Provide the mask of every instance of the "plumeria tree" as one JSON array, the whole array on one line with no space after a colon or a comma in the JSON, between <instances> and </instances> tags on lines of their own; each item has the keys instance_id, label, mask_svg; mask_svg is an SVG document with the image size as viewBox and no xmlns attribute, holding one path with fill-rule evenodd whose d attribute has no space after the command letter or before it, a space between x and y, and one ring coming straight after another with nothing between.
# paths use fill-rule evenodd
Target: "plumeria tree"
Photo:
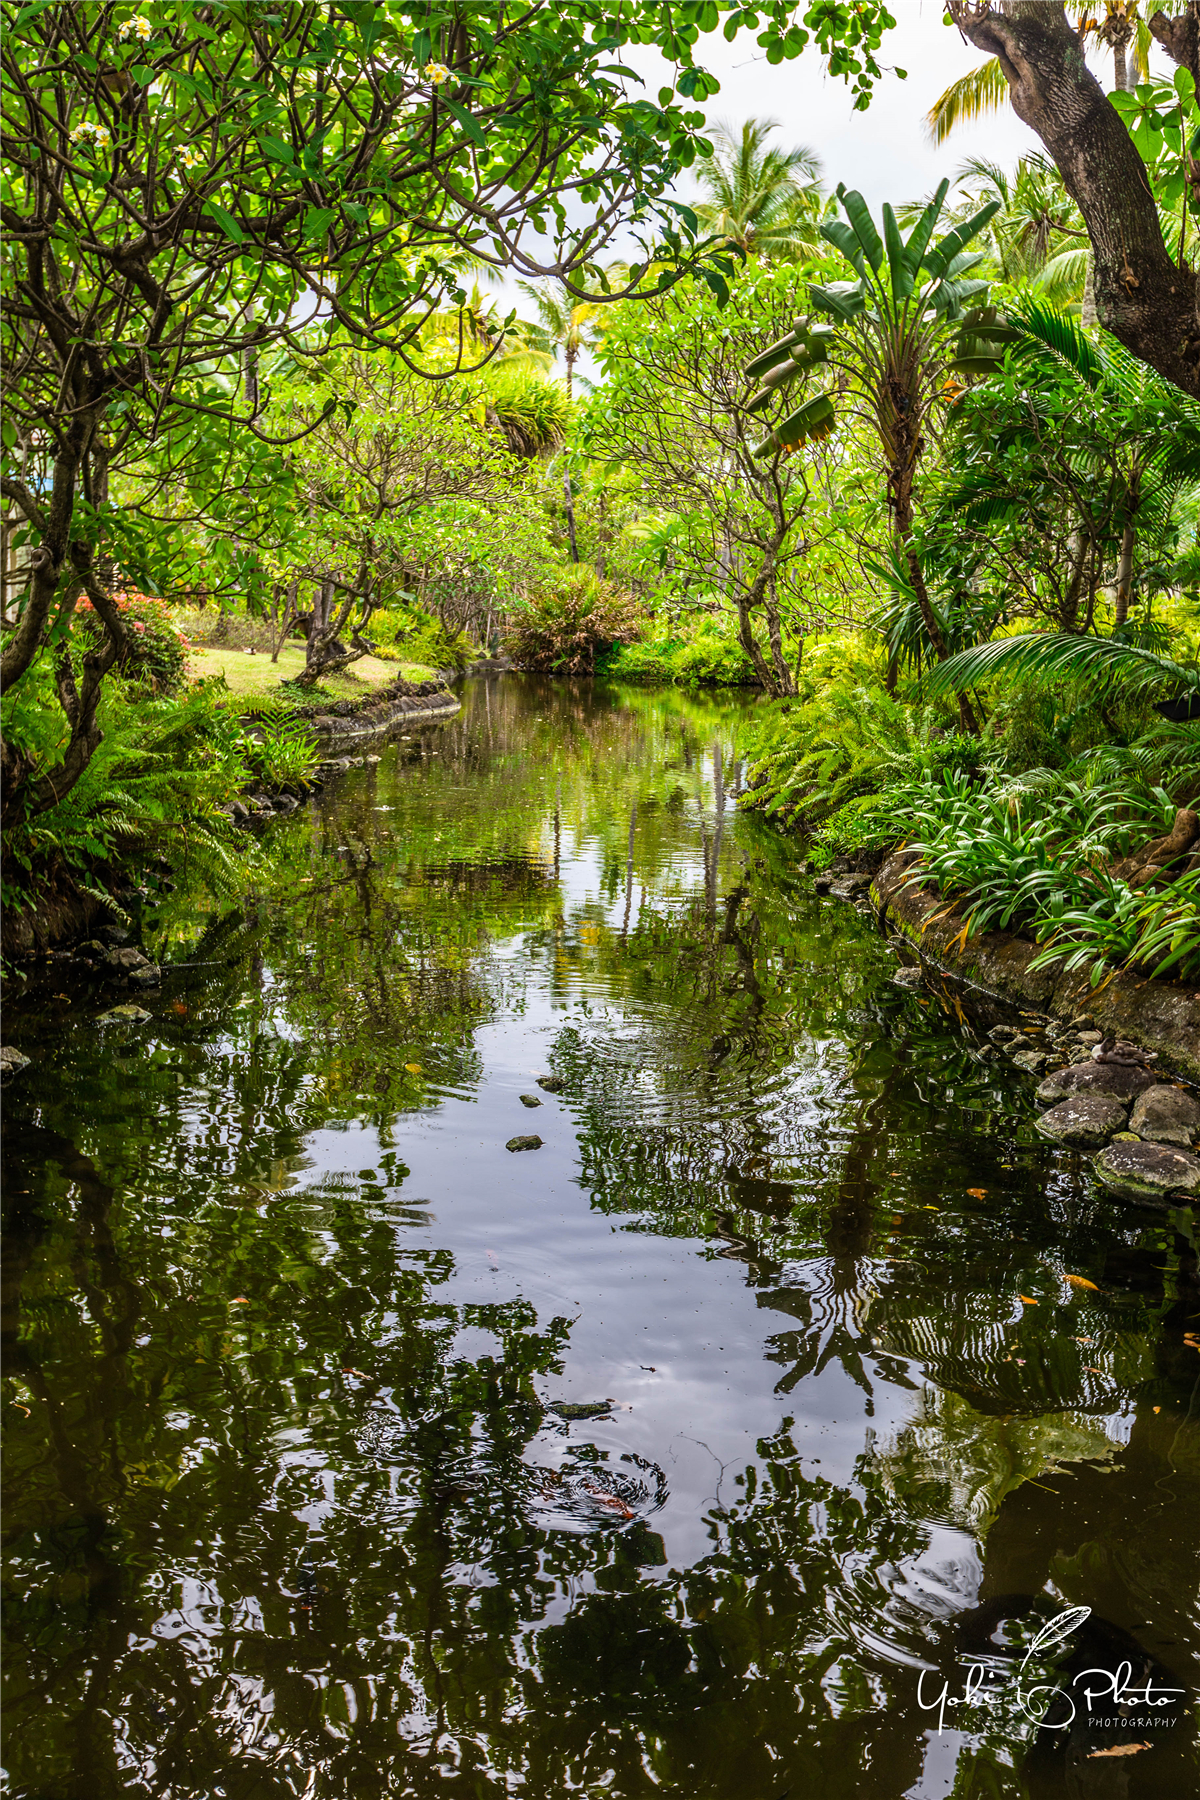
<instances>
[{"instance_id":1,"label":"plumeria tree","mask_svg":"<svg viewBox=\"0 0 1200 1800\"><path fill-rule=\"evenodd\" d=\"M113 477L183 417L196 428L195 453L220 462L234 433L265 434L264 352L282 340L300 357L321 354L301 330L306 324L392 351L421 372L420 331L431 312L462 302L461 257L579 284L618 226L639 221L649 248L630 274L635 288L651 264L650 240L677 265L689 261L688 219L655 203L696 153L701 112L688 109L715 85L691 61L701 22L711 30L719 9L694 22L644 3L611 22L589 0L537 5L518 14L407 2L215 6L204 0L148 0L146 5L35 0L4 6L4 354L8 371L4 495L25 533L30 577L0 663L0 687L11 689L44 653L52 658L65 735L61 758L48 770L14 748L5 749L5 806L23 817L53 804L78 778L98 744L97 708L103 677L124 655L126 631L113 597L113 571L135 559L111 497ZM888 16L881 6L813 6L802 24L779 2L766 20L770 54L793 55L814 35L865 95L876 67L873 52ZM654 43L679 69L675 86L646 99L615 57L627 41ZM78 663L67 653L70 617L85 592L103 625L103 640Z\"/></svg>"}]
</instances>

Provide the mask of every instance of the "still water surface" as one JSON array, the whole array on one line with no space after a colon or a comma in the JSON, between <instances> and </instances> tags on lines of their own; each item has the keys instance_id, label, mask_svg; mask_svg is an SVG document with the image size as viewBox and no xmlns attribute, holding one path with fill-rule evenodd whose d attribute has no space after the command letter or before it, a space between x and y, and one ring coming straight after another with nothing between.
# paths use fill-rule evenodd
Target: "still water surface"
<instances>
[{"instance_id":1,"label":"still water surface","mask_svg":"<svg viewBox=\"0 0 1200 1800\"><path fill-rule=\"evenodd\" d=\"M508 678L466 683L457 720L394 746L268 832L255 891L240 904L176 895L144 916L144 942L171 965L149 1025L97 1028L107 997L51 980L10 1006L6 1035L36 1059L6 1097L7 1758L10 1794L48 1800L590 1795L718 1800L1067 1796L1194 1800L1200 1652L1197 1354L1187 1246L1159 1220L1100 1197L1082 1161L1036 1138L1026 1080L981 1059L969 1022L892 984L895 962L871 919L813 894L790 843L738 809L737 727L748 703ZM1143 1752L1095 1756L1130 1735L1083 1727L1037 1734L1008 1679L1032 1632L1070 1605L1093 1608L1091 1662L1132 1654L1186 1697ZM995 1667L997 1704L963 1710L964 1657Z\"/></svg>"}]
</instances>

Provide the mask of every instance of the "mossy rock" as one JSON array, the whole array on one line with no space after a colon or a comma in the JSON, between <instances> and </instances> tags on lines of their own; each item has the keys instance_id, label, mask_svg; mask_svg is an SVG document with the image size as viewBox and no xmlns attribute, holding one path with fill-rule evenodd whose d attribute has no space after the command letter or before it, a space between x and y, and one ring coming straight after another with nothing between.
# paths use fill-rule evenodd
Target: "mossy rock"
<instances>
[{"instance_id":1,"label":"mossy rock","mask_svg":"<svg viewBox=\"0 0 1200 1800\"><path fill-rule=\"evenodd\" d=\"M1175 1200L1200 1193L1200 1158L1173 1146L1130 1139L1112 1141L1093 1161L1096 1175L1107 1190L1122 1199L1154 1205L1169 1205Z\"/></svg>"}]
</instances>

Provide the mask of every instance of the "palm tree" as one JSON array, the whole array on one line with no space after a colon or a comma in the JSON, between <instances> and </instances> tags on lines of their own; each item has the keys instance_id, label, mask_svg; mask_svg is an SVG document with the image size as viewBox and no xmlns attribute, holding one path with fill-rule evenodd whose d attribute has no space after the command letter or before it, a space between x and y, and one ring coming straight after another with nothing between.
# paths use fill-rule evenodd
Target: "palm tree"
<instances>
[{"instance_id":1,"label":"palm tree","mask_svg":"<svg viewBox=\"0 0 1200 1800\"><path fill-rule=\"evenodd\" d=\"M1093 19L1086 5L1068 4L1065 11L1078 24L1081 38L1093 35L1108 46L1114 58L1114 86L1117 91L1130 91L1139 76L1144 79L1148 72L1150 33L1140 14L1138 0L1107 0L1104 20ZM933 144L940 147L958 126L971 123L1001 110L1008 102L1008 84L998 59L992 58L950 85L934 103L926 117L927 132Z\"/></svg>"},{"instance_id":2,"label":"palm tree","mask_svg":"<svg viewBox=\"0 0 1200 1800\"><path fill-rule=\"evenodd\" d=\"M581 351L589 341L589 330L599 311L599 302L575 299L564 286L556 293L551 287L522 282L518 285L533 302L538 316L538 323L532 336L540 336L545 348L556 358L561 352L565 366L565 381L568 409L573 396L574 369ZM570 473L564 461L563 483L565 510L571 562L578 563L577 534Z\"/></svg>"},{"instance_id":3,"label":"palm tree","mask_svg":"<svg viewBox=\"0 0 1200 1800\"><path fill-rule=\"evenodd\" d=\"M1011 175L986 159L973 157L962 162L951 181L964 197L962 208L951 214L954 219L967 216L994 199L1000 204L986 231L1000 280L1011 285L1034 282L1058 304L1080 299L1088 241L1080 214L1067 193L1054 163L1040 154L1022 156Z\"/></svg>"},{"instance_id":4,"label":"palm tree","mask_svg":"<svg viewBox=\"0 0 1200 1800\"><path fill-rule=\"evenodd\" d=\"M697 174L707 196L694 209L707 230L750 256L769 258L793 257L800 251L818 247L817 229L822 211L820 159L812 149L800 145L787 151L764 147L769 135L780 128L776 120L750 118L736 135L728 126L718 126L713 133L718 148Z\"/></svg>"}]
</instances>

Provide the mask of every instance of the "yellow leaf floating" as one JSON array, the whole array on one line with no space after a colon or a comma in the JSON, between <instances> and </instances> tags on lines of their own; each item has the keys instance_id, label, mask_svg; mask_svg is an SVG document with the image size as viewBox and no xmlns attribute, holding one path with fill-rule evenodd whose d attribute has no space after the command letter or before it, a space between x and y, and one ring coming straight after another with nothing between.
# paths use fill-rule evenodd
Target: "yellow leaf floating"
<instances>
[{"instance_id":1,"label":"yellow leaf floating","mask_svg":"<svg viewBox=\"0 0 1200 1800\"><path fill-rule=\"evenodd\" d=\"M1039 1302L1035 1299L1021 1294L1017 1297L1022 1301L1023 1304L1031 1306L1039 1304Z\"/></svg>"},{"instance_id":2,"label":"yellow leaf floating","mask_svg":"<svg viewBox=\"0 0 1200 1800\"><path fill-rule=\"evenodd\" d=\"M422 1066L413 1062L405 1065L405 1070L414 1075L423 1073Z\"/></svg>"}]
</instances>

